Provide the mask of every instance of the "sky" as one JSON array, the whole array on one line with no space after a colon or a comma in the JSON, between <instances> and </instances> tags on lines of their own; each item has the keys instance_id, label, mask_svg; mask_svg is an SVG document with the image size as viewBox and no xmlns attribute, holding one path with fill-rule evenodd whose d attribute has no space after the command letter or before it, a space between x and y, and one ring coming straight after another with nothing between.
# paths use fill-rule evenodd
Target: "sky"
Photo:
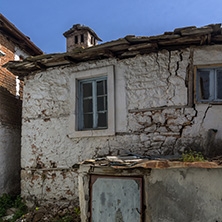
<instances>
[{"instance_id":1,"label":"sky","mask_svg":"<svg viewBox=\"0 0 222 222\"><path fill-rule=\"evenodd\" d=\"M75 24L80 24L88 26L94 30L101 39L105 42L121 38L127 35L145 36L149 36L162 34L166 31L172 31L176 28L191 26L196 26L198 27L210 24L222 22L222 15L221 11L222 5L222 0L213 0L209 1L199 0L112 0L23 0L0 0L0 12L20 30L26 35L30 37L33 42L46 54L64 52L66 51L66 40L63 33L71 28Z\"/></svg>"}]
</instances>

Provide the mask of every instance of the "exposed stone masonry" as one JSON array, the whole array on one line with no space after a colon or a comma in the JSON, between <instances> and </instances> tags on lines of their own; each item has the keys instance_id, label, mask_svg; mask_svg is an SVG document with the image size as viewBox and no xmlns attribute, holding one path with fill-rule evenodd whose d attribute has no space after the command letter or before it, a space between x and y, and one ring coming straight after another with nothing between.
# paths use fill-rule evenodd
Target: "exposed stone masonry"
<instances>
[{"instance_id":1,"label":"exposed stone masonry","mask_svg":"<svg viewBox=\"0 0 222 222\"><path fill-rule=\"evenodd\" d=\"M25 77L25 84L23 110L22 151L22 196L31 201L52 201L55 197L60 201L70 201L78 197L78 188L76 164L82 160L109 155L117 155L127 150L142 155L161 155L182 153L185 149L196 148L204 150L212 143L219 143L222 137L221 110L220 106L205 104L197 104L189 105L189 86L188 81L193 73L193 66L202 54L201 50L197 47L177 50L166 50L121 60L115 58L88 62L48 69ZM72 82L71 77L77 72L107 66L114 65L115 72L116 124L116 136L70 138L68 130L71 109L70 102L74 99L70 92ZM208 61L213 55L217 54L219 46L215 47L209 46L205 48L204 60ZM212 134L211 129L218 129L217 133ZM214 56L215 60L219 60L220 54L218 54L218 58Z\"/></svg>"}]
</instances>

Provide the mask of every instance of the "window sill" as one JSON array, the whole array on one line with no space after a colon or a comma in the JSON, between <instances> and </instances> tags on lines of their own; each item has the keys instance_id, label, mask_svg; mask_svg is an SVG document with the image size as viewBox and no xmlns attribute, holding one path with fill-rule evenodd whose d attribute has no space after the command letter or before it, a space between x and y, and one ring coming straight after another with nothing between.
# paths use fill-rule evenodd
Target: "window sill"
<instances>
[{"instance_id":1,"label":"window sill","mask_svg":"<svg viewBox=\"0 0 222 222\"><path fill-rule=\"evenodd\" d=\"M222 101L199 101L197 102L196 100L195 104L203 104L216 105L222 105Z\"/></svg>"}]
</instances>

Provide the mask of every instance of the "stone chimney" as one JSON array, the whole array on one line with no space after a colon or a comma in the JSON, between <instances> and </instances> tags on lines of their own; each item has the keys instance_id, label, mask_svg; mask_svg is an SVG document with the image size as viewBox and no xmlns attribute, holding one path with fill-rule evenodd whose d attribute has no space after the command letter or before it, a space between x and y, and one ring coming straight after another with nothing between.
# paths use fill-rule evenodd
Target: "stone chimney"
<instances>
[{"instance_id":1,"label":"stone chimney","mask_svg":"<svg viewBox=\"0 0 222 222\"><path fill-rule=\"evenodd\" d=\"M102 41L93 30L86 26L78 24L74 25L73 26L70 30L69 30L62 34L66 37L67 41L67 52L70 52L76 48L82 47L85 48L97 45L98 40L99 41Z\"/></svg>"}]
</instances>

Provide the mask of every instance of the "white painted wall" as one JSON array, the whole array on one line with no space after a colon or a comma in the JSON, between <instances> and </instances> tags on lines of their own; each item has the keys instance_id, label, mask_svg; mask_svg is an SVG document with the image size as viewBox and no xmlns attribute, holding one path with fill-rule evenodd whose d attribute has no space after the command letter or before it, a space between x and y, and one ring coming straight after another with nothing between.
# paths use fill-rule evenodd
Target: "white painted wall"
<instances>
[{"instance_id":1,"label":"white painted wall","mask_svg":"<svg viewBox=\"0 0 222 222\"><path fill-rule=\"evenodd\" d=\"M110 59L79 64L74 66L58 67L32 75L25 79L23 110L22 149L22 193L24 197L30 197L30 193L39 200L52 200L53 196L59 199L61 195L69 201L78 196L75 188L77 183L76 174L72 167L77 162L90 158L121 153L124 149L143 155L175 154L183 152L185 148L200 147L205 150L212 142L211 138L214 138L214 142L219 144L222 138L221 105L197 105L188 108L188 90L186 86L188 64L200 64L204 53L205 62L209 61L207 65L219 63L222 47L209 46L200 49L196 48L171 51L164 50L159 52L122 60ZM75 74L85 70L95 69L109 66L115 66L115 114L116 136L73 138L68 137L68 127L70 123L70 115L73 111L69 101L73 96L71 92L72 78ZM210 136L212 128L218 130L215 136ZM42 176L43 170L47 177L43 182ZM192 51L194 49L194 57ZM60 176L64 176L65 180Z\"/></svg>"},{"instance_id":2,"label":"white painted wall","mask_svg":"<svg viewBox=\"0 0 222 222\"><path fill-rule=\"evenodd\" d=\"M19 47L15 46L14 59L15 61L19 61L21 56L22 56L23 60L24 59L31 55L29 55L21 49ZM20 96L20 81L16 75L16 96Z\"/></svg>"}]
</instances>

